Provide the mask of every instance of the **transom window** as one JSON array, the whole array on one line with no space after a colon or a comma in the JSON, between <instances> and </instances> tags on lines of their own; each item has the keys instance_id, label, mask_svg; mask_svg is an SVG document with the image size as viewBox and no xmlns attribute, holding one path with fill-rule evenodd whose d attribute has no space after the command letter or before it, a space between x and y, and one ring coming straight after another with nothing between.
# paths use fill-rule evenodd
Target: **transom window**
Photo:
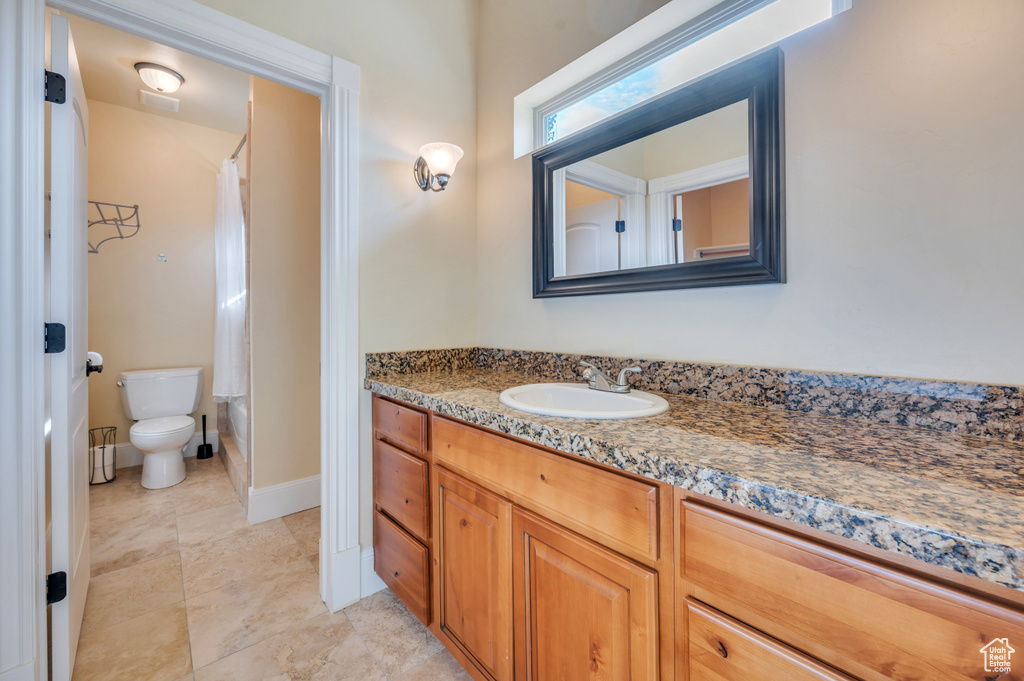
<instances>
[{"instance_id":1,"label":"transom window","mask_svg":"<svg viewBox=\"0 0 1024 681\"><path fill-rule=\"evenodd\" d=\"M534 110L535 148L554 142L606 118L695 79L731 62L749 55L848 9L850 0L741 0L736 2L725 3L641 50L645 56L630 58L605 70Z\"/></svg>"}]
</instances>

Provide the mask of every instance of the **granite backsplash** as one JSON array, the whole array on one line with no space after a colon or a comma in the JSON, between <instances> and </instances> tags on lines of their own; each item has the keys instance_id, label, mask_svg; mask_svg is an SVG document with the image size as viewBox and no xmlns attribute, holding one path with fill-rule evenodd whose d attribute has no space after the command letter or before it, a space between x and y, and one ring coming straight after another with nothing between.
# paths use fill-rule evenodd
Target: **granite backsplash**
<instances>
[{"instance_id":1,"label":"granite backsplash","mask_svg":"<svg viewBox=\"0 0 1024 681\"><path fill-rule=\"evenodd\" d=\"M1024 391L1023 387L909 379L674 361L486 348L447 349L376 353L366 354L366 376L449 371L477 368L540 376L550 380L573 382L582 381L581 360L592 363L614 376L621 367L640 366L643 373L631 375L630 382L637 389L667 394L840 417L1019 442L1024 442Z\"/></svg>"}]
</instances>

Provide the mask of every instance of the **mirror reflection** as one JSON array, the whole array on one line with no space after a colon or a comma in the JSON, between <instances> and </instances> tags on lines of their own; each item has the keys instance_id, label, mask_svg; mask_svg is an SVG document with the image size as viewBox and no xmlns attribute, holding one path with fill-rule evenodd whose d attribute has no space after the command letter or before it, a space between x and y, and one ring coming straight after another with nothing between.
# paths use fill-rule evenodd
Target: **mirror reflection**
<instances>
[{"instance_id":1,"label":"mirror reflection","mask_svg":"<svg viewBox=\"0 0 1024 681\"><path fill-rule=\"evenodd\" d=\"M748 126L748 100L741 101L554 171L554 275L559 277L624 270L749 255L750 209Z\"/></svg>"}]
</instances>

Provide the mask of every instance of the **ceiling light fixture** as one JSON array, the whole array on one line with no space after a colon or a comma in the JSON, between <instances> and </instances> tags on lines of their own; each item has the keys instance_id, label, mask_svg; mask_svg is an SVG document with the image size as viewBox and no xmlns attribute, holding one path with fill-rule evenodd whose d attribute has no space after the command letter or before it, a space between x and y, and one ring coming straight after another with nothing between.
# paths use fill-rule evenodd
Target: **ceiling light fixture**
<instances>
[{"instance_id":1,"label":"ceiling light fixture","mask_svg":"<svg viewBox=\"0 0 1024 681\"><path fill-rule=\"evenodd\" d=\"M420 155L414 166L414 176L419 186L423 191L432 190L436 192L444 190L459 161L463 157L464 153L462 149L454 144L444 143L430 143L421 147L419 151Z\"/></svg>"},{"instance_id":2,"label":"ceiling light fixture","mask_svg":"<svg viewBox=\"0 0 1024 681\"><path fill-rule=\"evenodd\" d=\"M174 93L184 82L184 78L177 72L165 66L149 62L139 62L134 65L142 80L148 87L161 93Z\"/></svg>"}]
</instances>

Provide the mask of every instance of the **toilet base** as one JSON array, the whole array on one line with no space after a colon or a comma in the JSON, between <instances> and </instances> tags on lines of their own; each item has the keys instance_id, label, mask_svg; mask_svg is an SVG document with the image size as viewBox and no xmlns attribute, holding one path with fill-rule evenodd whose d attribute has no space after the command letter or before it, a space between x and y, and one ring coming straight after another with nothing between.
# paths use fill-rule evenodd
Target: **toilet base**
<instances>
[{"instance_id":1,"label":"toilet base","mask_svg":"<svg viewBox=\"0 0 1024 681\"><path fill-rule=\"evenodd\" d=\"M183 449L174 449L160 452L144 453L141 483L144 488L151 489L161 489L175 485L183 481L186 476Z\"/></svg>"}]
</instances>

